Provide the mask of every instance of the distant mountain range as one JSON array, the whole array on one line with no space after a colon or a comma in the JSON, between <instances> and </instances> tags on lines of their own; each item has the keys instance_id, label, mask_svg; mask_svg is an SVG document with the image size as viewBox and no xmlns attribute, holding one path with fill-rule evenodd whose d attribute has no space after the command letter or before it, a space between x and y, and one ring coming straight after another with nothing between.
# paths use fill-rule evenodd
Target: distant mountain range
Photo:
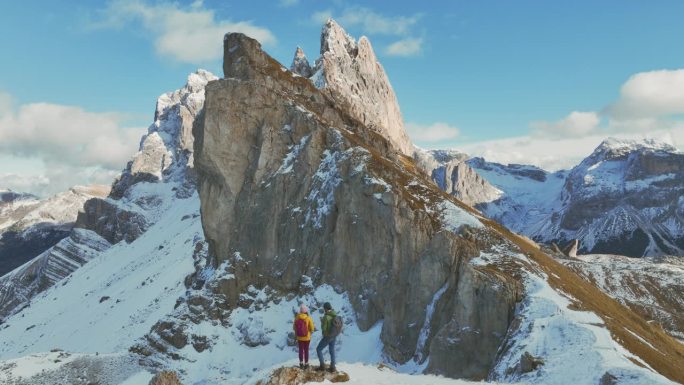
<instances>
[{"instance_id":1,"label":"distant mountain range","mask_svg":"<svg viewBox=\"0 0 684 385\"><path fill-rule=\"evenodd\" d=\"M512 164L504 165L454 152L440 150L418 151L416 157L439 187L479 209L487 216L498 221L512 230L546 244L555 243L562 247L577 239L580 253L620 254L633 257L671 255L684 256L684 155L673 146L652 140L634 141L608 138L592 153L573 169L551 173L533 166Z\"/></svg>"},{"instance_id":2,"label":"distant mountain range","mask_svg":"<svg viewBox=\"0 0 684 385\"><path fill-rule=\"evenodd\" d=\"M69 235L69 233L75 222L79 211L87 200L94 197L105 196L109 190L109 186L76 186L67 191L45 199L40 199L34 195L4 190L0 191L0 277L35 257Z\"/></svg>"}]
</instances>

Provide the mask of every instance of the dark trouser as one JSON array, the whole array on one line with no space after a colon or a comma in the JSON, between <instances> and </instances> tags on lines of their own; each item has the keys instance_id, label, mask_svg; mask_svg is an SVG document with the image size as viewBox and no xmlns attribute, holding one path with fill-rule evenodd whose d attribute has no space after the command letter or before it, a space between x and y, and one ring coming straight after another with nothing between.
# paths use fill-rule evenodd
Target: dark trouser
<instances>
[{"instance_id":1,"label":"dark trouser","mask_svg":"<svg viewBox=\"0 0 684 385\"><path fill-rule=\"evenodd\" d=\"M331 367L335 367L336 360L335 357L335 347L336 337L328 337L324 336L319 343L316 349L319 361L321 366L325 365L324 364L323 350L327 345L331 358Z\"/></svg>"},{"instance_id":2,"label":"dark trouser","mask_svg":"<svg viewBox=\"0 0 684 385\"><path fill-rule=\"evenodd\" d=\"M308 363L309 359L309 349L310 341L298 341L299 355L299 361L301 362Z\"/></svg>"}]
</instances>

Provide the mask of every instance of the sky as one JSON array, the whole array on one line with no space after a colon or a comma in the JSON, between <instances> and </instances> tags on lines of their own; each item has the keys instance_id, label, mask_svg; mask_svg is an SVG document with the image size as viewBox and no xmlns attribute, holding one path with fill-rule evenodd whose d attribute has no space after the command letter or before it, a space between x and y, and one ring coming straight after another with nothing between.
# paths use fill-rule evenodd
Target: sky
<instances>
[{"instance_id":1,"label":"sky","mask_svg":"<svg viewBox=\"0 0 684 385\"><path fill-rule=\"evenodd\" d=\"M225 32L240 31L260 40L265 50L288 67L297 46L301 46L311 61L318 57L320 29L327 18L334 17L353 37L368 36L397 93L410 138L422 148L452 148L502 163L529 163L551 170L572 167L608 136L631 138L656 137L684 150L684 51L682 47L684 2L677 0L619 0L556 2L537 0L366 1L330 0L240 0L170 1L166 0L48 1L27 0L0 4L0 151L0 187L46 195L61 191L74 184L111 183L133 154L152 120L158 95L182 87L188 74L201 67L221 76L222 37Z\"/></svg>"}]
</instances>

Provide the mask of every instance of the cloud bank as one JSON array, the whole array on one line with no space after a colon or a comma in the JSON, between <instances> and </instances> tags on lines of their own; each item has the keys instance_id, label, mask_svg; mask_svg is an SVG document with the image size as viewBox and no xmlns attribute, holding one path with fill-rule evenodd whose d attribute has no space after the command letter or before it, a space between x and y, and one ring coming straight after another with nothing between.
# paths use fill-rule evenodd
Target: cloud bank
<instances>
[{"instance_id":1,"label":"cloud bank","mask_svg":"<svg viewBox=\"0 0 684 385\"><path fill-rule=\"evenodd\" d=\"M133 23L138 23L153 36L156 51L160 56L168 57L180 62L195 64L204 64L221 58L223 54L222 47L223 35L228 32L240 32L258 40L264 45L276 44L276 38L269 29L257 26L249 21L241 21L221 20L217 18L213 10L205 8L201 1L196 1L189 7L182 7L178 3L162 2L151 4L141 0L113 0L101 11L102 19L92 25L97 28L122 28Z\"/></svg>"},{"instance_id":2,"label":"cloud bank","mask_svg":"<svg viewBox=\"0 0 684 385\"><path fill-rule=\"evenodd\" d=\"M460 130L456 127L451 126L445 123L437 122L430 125L422 125L414 123L407 123L405 126L408 134L413 141L426 143L433 143L446 141L455 139L459 136Z\"/></svg>"},{"instance_id":3,"label":"cloud bank","mask_svg":"<svg viewBox=\"0 0 684 385\"><path fill-rule=\"evenodd\" d=\"M35 176L18 175L11 173L0 174L0 187L9 187L42 194L60 191L78 183L111 183L113 177L124 167L131 156L137 151L139 140L144 131L143 127L129 127L123 124L126 118L125 114L106 112L91 112L79 107L47 103L33 103L21 105L16 108L2 106L2 100L12 99L6 94L0 94L0 154L27 159L40 159L45 165L45 175Z\"/></svg>"}]
</instances>

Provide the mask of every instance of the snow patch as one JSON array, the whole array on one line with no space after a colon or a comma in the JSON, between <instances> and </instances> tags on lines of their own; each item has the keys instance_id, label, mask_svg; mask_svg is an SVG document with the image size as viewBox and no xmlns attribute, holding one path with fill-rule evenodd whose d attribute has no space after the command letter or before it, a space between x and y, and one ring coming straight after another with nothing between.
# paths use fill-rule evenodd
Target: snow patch
<instances>
[{"instance_id":1,"label":"snow patch","mask_svg":"<svg viewBox=\"0 0 684 385\"><path fill-rule=\"evenodd\" d=\"M448 201L444 201L438 205L438 207L442 214L442 221L446 229L457 234L462 226L467 225L476 228L483 228L484 226L475 216L469 213L452 202Z\"/></svg>"}]
</instances>

